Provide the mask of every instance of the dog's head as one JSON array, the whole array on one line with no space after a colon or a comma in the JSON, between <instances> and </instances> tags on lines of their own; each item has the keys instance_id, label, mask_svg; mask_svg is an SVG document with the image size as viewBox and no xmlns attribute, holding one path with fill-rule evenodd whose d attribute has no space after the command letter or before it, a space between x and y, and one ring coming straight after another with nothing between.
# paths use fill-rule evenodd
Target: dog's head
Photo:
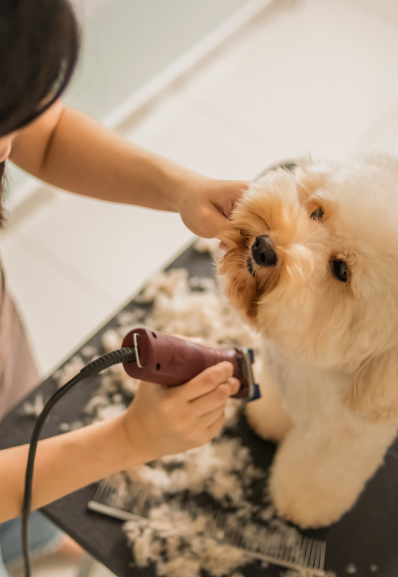
<instances>
[{"instance_id":1,"label":"dog's head","mask_svg":"<svg viewBox=\"0 0 398 577\"><path fill-rule=\"evenodd\" d=\"M398 160L384 155L372 155L344 164L317 162L308 159L299 161L292 171L281 168L270 171L252 185L234 210L228 227L221 239L229 248L219 264L219 271L229 299L254 327L294 359L318 366L354 373L353 386L347 398L348 405L374 420L387 420L398 415Z\"/></svg>"}]
</instances>

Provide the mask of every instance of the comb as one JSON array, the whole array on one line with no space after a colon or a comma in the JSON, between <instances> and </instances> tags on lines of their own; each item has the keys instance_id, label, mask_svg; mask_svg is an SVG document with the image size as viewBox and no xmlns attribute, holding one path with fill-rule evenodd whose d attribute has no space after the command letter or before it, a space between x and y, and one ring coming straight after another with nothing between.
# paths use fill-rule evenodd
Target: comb
<instances>
[{"instance_id":1,"label":"comb","mask_svg":"<svg viewBox=\"0 0 398 577\"><path fill-rule=\"evenodd\" d=\"M245 523L231 515L216 512L200 507L195 504L182 502L175 499L153 496L141 490L137 490L132 487L124 487L122 492L108 481L102 480L93 498L88 504L88 509L125 521L131 520L138 521L144 518L149 519L151 509L158 507L169 501L175 508L188 512L194 520L199 514L207 517L206 531L216 540L240 549L253 558L296 571L303 577L327 577L324 569L326 546L325 542L300 535L284 534L276 529L271 529L255 523Z\"/></svg>"}]
</instances>

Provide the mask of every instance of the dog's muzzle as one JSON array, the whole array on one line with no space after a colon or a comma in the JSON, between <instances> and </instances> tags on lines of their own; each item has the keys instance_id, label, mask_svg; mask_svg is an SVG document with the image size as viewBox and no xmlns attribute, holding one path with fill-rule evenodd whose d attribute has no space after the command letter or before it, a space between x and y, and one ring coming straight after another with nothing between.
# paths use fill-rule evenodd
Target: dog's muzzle
<instances>
[{"instance_id":1,"label":"dog's muzzle","mask_svg":"<svg viewBox=\"0 0 398 577\"><path fill-rule=\"evenodd\" d=\"M259 235L253 244L251 249L253 258L257 265L264 267L270 267L276 265L278 259L271 240L270 240L268 235Z\"/></svg>"}]
</instances>

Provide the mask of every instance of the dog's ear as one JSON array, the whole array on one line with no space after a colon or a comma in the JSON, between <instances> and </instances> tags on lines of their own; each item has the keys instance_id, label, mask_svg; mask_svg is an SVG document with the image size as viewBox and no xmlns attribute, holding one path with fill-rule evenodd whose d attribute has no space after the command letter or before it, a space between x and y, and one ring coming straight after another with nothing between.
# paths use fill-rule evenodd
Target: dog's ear
<instances>
[{"instance_id":1,"label":"dog's ear","mask_svg":"<svg viewBox=\"0 0 398 577\"><path fill-rule=\"evenodd\" d=\"M383 353L367 360L362 364L354 375L354 379L346 399L348 407L352 410L361 414L365 419L373 422L382 423L390 422L398 418L398 347L395 347Z\"/></svg>"},{"instance_id":2,"label":"dog's ear","mask_svg":"<svg viewBox=\"0 0 398 577\"><path fill-rule=\"evenodd\" d=\"M319 164L315 164L310 157L300 160L295 170L296 183L297 191L300 201L303 202L325 184L328 173L326 166Z\"/></svg>"}]
</instances>

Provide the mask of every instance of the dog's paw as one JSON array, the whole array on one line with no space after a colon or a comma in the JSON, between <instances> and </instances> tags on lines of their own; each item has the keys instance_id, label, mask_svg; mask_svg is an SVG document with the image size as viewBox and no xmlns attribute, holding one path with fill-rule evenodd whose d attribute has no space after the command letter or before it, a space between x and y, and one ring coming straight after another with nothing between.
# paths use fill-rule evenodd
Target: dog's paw
<instances>
[{"instance_id":1,"label":"dog's paw","mask_svg":"<svg viewBox=\"0 0 398 577\"><path fill-rule=\"evenodd\" d=\"M360 479L339 467L339 463L324 452L308 451L292 431L278 450L271 471L269 482L269 491L272 502L278 514L282 517L294 523L303 529L327 526L336 521L353 506L364 485L364 479Z\"/></svg>"},{"instance_id":2,"label":"dog's paw","mask_svg":"<svg viewBox=\"0 0 398 577\"><path fill-rule=\"evenodd\" d=\"M350 507L352 503L348 504L340 499L337 492L330 492L322 490L310 481L302 482L290 474L289 478L282 477L275 470L271 475L269 488L271 500L279 516L294 523L303 529L317 528L327 526L338 520Z\"/></svg>"}]
</instances>

